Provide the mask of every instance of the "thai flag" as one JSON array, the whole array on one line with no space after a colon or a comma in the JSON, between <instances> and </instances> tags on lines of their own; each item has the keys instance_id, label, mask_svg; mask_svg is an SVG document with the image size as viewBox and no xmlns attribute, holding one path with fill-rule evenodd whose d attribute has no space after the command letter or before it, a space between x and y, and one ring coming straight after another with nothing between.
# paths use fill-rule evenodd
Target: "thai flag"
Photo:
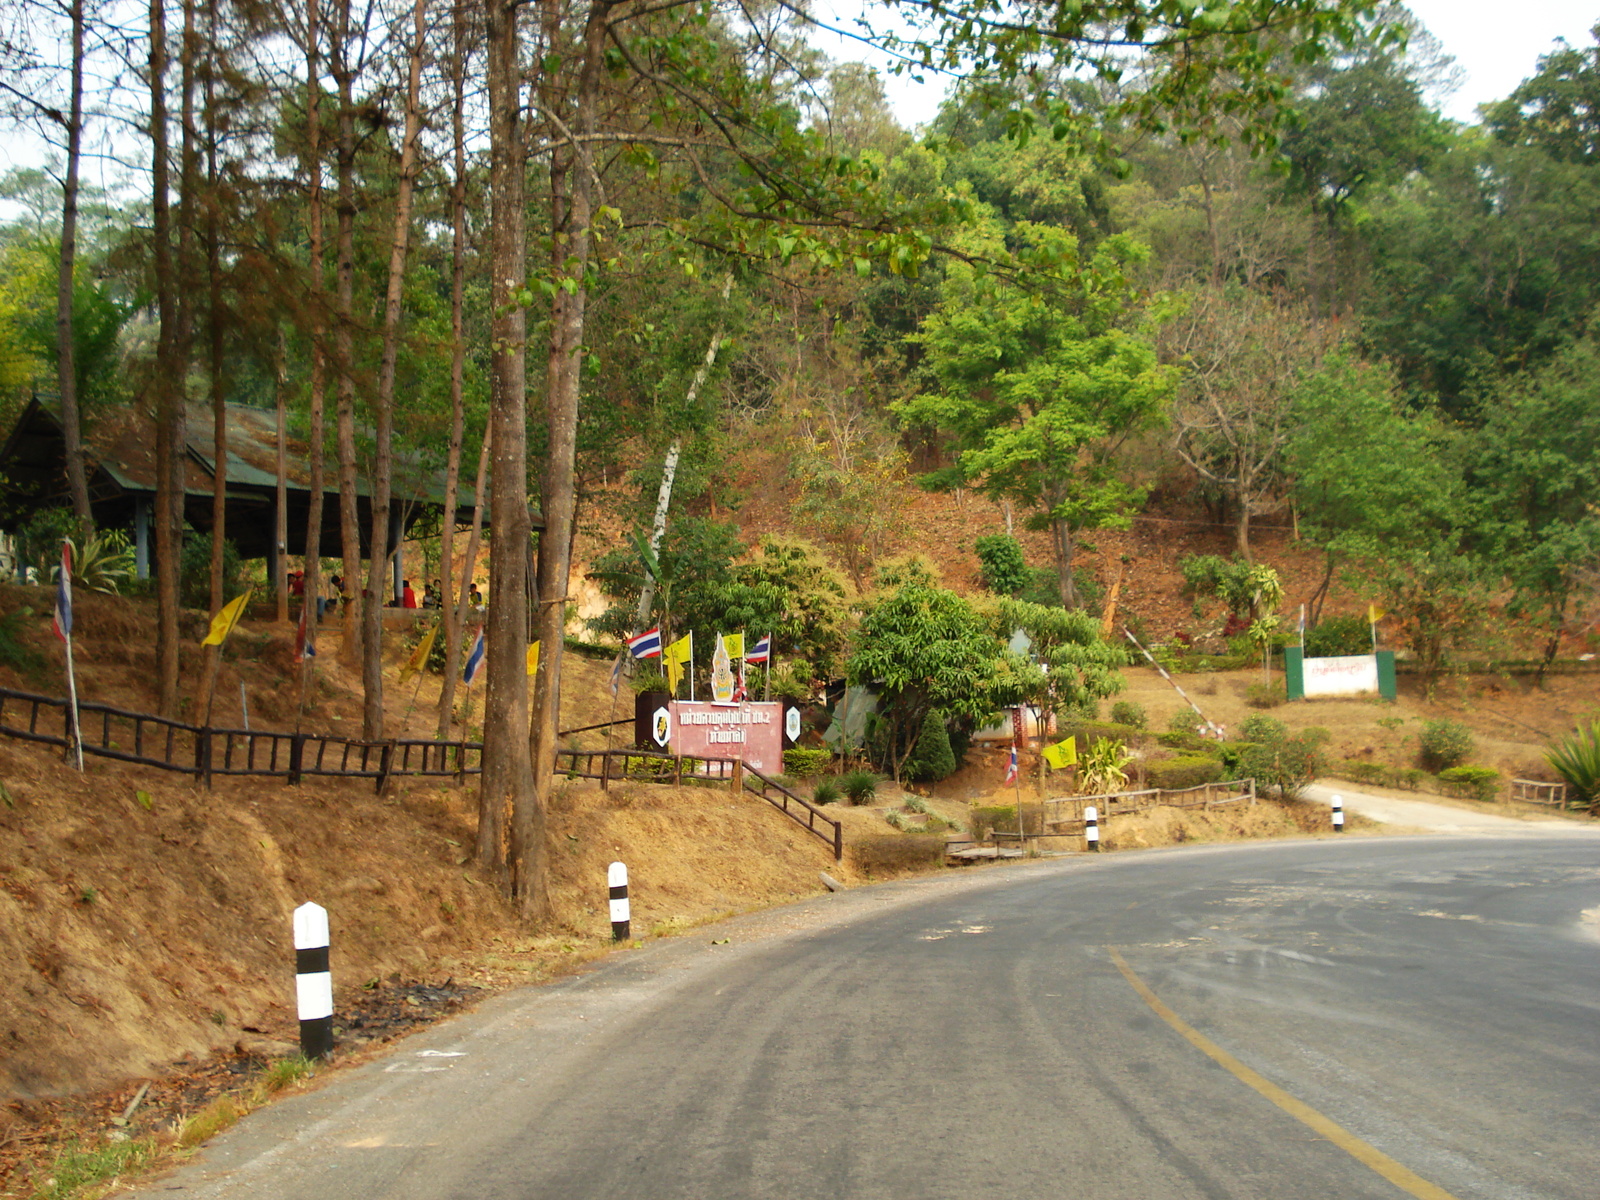
<instances>
[{"instance_id":1,"label":"thai flag","mask_svg":"<svg viewBox=\"0 0 1600 1200\"><path fill-rule=\"evenodd\" d=\"M744 656L745 663L765 663L770 661L771 651L771 634L762 637Z\"/></svg>"},{"instance_id":2,"label":"thai flag","mask_svg":"<svg viewBox=\"0 0 1600 1200\"><path fill-rule=\"evenodd\" d=\"M474 682L481 670L485 656L485 634L484 627L480 626L466 661L463 679L465 684L469 686Z\"/></svg>"},{"instance_id":3,"label":"thai flag","mask_svg":"<svg viewBox=\"0 0 1600 1200\"><path fill-rule=\"evenodd\" d=\"M1018 758L1017 747L1014 741L1010 751L1009 761L1003 783L1008 785L1016 783L1018 772Z\"/></svg>"},{"instance_id":4,"label":"thai flag","mask_svg":"<svg viewBox=\"0 0 1600 1200\"><path fill-rule=\"evenodd\" d=\"M661 632L658 626L635 636L624 639L631 657L639 660L655 657L660 657L662 648Z\"/></svg>"},{"instance_id":5,"label":"thai flag","mask_svg":"<svg viewBox=\"0 0 1600 1200\"><path fill-rule=\"evenodd\" d=\"M62 554L52 626L55 635L64 643L69 643L71 635L72 628L71 541L63 539Z\"/></svg>"}]
</instances>

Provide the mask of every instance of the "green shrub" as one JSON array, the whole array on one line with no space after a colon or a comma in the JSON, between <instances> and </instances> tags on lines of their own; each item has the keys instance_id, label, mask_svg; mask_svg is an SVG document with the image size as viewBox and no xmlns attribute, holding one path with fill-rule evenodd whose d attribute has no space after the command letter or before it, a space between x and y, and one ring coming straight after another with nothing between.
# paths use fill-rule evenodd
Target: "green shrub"
<instances>
[{"instance_id":1,"label":"green shrub","mask_svg":"<svg viewBox=\"0 0 1600 1200\"><path fill-rule=\"evenodd\" d=\"M935 782L946 778L957 770L957 762L953 752L944 719L939 713L931 712L926 717L915 746L902 771L904 777L914 782Z\"/></svg>"},{"instance_id":2,"label":"green shrub","mask_svg":"<svg viewBox=\"0 0 1600 1200\"><path fill-rule=\"evenodd\" d=\"M630 687L636 695L652 692L670 692L669 682L665 674L656 668L641 670L632 676L628 682Z\"/></svg>"},{"instance_id":3,"label":"green shrub","mask_svg":"<svg viewBox=\"0 0 1600 1200\"><path fill-rule=\"evenodd\" d=\"M814 804L823 806L837 802L841 797L842 791L836 779L828 778L819 780L814 786L812 799Z\"/></svg>"},{"instance_id":4,"label":"green shrub","mask_svg":"<svg viewBox=\"0 0 1600 1200\"><path fill-rule=\"evenodd\" d=\"M1261 714L1251 714L1242 721L1238 728L1239 737L1243 740L1254 743L1264 743L1282 739L1288 736L1288 727L1283 721Z\"/></svg>"},{"instance_id":5,"label":"green shrub","mask_svg":"<svg viewBox=\"0 0 1600 1200\"><path fill-rule=\"evenodd\" d=\"M1330 767L1329 773L1352 782L1378 786L1394 786L1395 775L1393 770L1385 764L1360 760L1345 760Z\"/></svg>"},{"instance_id":6,"label":"green shrub","mask_svg":"<svg viewBox=\"0 0 1600 1200\"><path fill-rule=\"evenodd\" d=\"M1156 740L1158 744L1166 748L1190 751L1197 751L1205 749L1209 742L1196 732L1170 732L1158 735Z\"/></svg>"},{"instance_id":7,"label":"green shrub","mask_svg":"<svg viewBox=\"0 0 1600 1200\"><path fill-rule=\"evenodd\" d=\"M1305 634L1305 656L1310 658L1360 655L1370 653L1372 648L1370 627L1365 617L1358 615L1325 618Z\"/></svg>"},{"instance_id":8,"label":"green shrub","mask_svg":"<svg viewBox=\"0 0 1600 1200\"><path fill-rule=\"evenodd\" d=\"M1447 719L1423 721L1421 730L1420 741L1422 764L1426 769L1436 772L1460 764L1472 753L1475 743L1471 729L1459 722Z\"/></svg>"},{"instance_id":9,"label":"green shrub","mask_svg":"<svg viewBox=\"0 0 1600 1200\"><path fill-rule=\"evenodd\" d=\"M1259 787L1275 789L1284 800L1296 799L1305 786L1325 771L1326 762L1317 745L1302 735L1295 735L1253 747L1241 757L1241 769L1246 775L1255 779Z\"/></svg>"},{"instance_id":10,"label":"green shrub","mask_svg":"<svg viewBox=\"0 0 1600 1200\"><path fill-rule=\"evenodd\" d=\"M1216 555L1184 555L1177 562L1184 579L1184 591L1195 596L1215 593L1230 570L1229 562Z\"/></svg>"},{"instance_id":11,"label":"green shrub","mask_svg":"<svg viewBox=\"0 0 1600 1200\"><path fill-rule=\"evenodd\" d=\"M807 663L789 662L770 673L770 694L778 700L794 704L804 704L811 699L811 669Z\"/></svg>"},{"instance_id":12,"label":"green shrub","mask_svg":"<svg viewBox=\"0 0 1600 1200\"><path fill-rule=\"evenodd\" d=\"M1419 768L1412 767L1398 769L1393 775L1394 786L1410 790L1420 790L1429 777L1427 772Z\"/></svg>"},{"instance_id":13,"label":"green shrub","mask_svg":"<svg viewBox=\"0 0 1600 1200\"><path fill-rule=\"evenodd\" d=\"M186 529L180 561L180 598L183 605L193 608L210 609L210 580L211 538ZM241 580L242 562L237 549L231 540L225 539L223 553L223 598L225 602L234 598L244 590Z\"/></svg>"},{"instance_id":14,"label":"green shrub","mask_svg":"<svg viewBox=\"0 0 1600 1200\"><path fill-rule=\"evenodd\" d=\"M856 770L839 777L838 782L841 791L850 804L858 806L868 804L875 798L880 777L869 771Z\"/></svg>"},{"instance_id":15,"label":"green shrub","mask_svg":"<svg viewBox=\"0 0 1600 1200\"><path fill-rule=\"evenodd\" d=\"M1301 736L1319 747L1324 746L1332 739L1332 732L1325 727L1317 726L1310 726L1301 731Z\"/></svg>"},{"instance_id":16,"label":"green shrub","mask_svg":"<svg viewBox=\"0 0 1600 1200\"><path fill-rule=\"evenodd\" d=\"M984 585L995 594L1010 596L1017 594L1028 584L1030 575L1021 544L1016 538L1008 534L981 535L975 540L974 548L979 560Z\"/></svg>"},{"instance_id":17,"label":"green shrub","mask_svg":"<svg viewBox=\"0 0 1600 1200\"><path fill-rule=\"evenodd\" d=\"M1215 758L1193 755L1149 762L1146 766L1146 779L1150 787L1166 790L1180 790L1218 781L1223 777L1223 763Z\"/></svg>"},{"instance_id":18,"label":"green shrub","mask_svg":"<svg viewBox=\"0 0 1600 1200\"><path fill-rule=\"evenodd\" d=\"M833 757L832 749L795 747L782 751L784 773L801 780L821 775L831 764Z\"/></svg>"},{"instance_id":19,"label":"green shrub","mask_svg":"<svg viewBox=\"0 0 1600 1200\"><path fill-rule=\"evenodd\" d=\"M1490 767L1463 765L1444 769L1438 773L1439 781L1453 794L1466 795L1479 800L1494 800L1498 793L1500 778L1499 772Z\"/></svg>"},{"instance_id":20,"label":"green shrub","mask_svg":"<svg viewBox=\"0 0 1600 1200\"><path fill-rule=\"evenodd\" d=\"M1249 705L1258 708L1270 708L1277 707L1285 703L1287 699L1285 684L1280 680L1274 679L1269 682L1254 682L1247 685L1246 700Z\"/></svg>"},{"instance_id":21,"label":"green shrub","mask_svg":"<svg viewBox=\"0 0 1600 1200\"><path fill-rule=\"evenodd\" d=\"M1595 720L1586 728L1580 727L1546 751L1546 759L1567 784L1570 790L1569 803L1586 804L1593 809L1600 805L1600 720Z\"/></svg>"},{"instance_id":22,"label":"green shrub","mask_svg":"<svg viewBox=\"0 0 1600 1200\"><path fill-rule=\"evenodd\" d=\"M1113 703L1110 712L1110 718L1113 723L1140 729L1146 728L1148 721L1147 714L1143 706L1133 701L1123 700Z\"/></svg>"},{"instance_id":23,"label":"green shrub","mask_svg":"<svg viewBox=\"0 0 1600 1200\"><path fill-rule=\"evenodd\" d=\"M32 616L32 609L24 607L0 617L0 665L9 666L31 680L41 673L45 666L45 658L26 641L28 618Z\"/></svg>"},{"instance_id":24,"label":"green shrub","mask_svg":"<svg viewBox=\"0 0 1600 1200\"><path fill-rule=\"evenodd\" d=\"M671 778L674 772L674 761L671 757L629 756L624 759L624 772L628 777L660 780Z\"/></svg>"},{"instance_id":25,"label":"green shrub","mask_svg":"<svg viewBox=\"0 0 1600 1200\"><path fill-rule=\"evenodd\" d=\"M1232 779L1238 778L1242 776L1241 764L1244 754L1257 743L1242 739L1212 743L1210 748L1222 765L1225 778Z\"/></svg>"},{"instance_id":26,"label":"green shrub","mask_svg":"<svg viewBox=\"0 0 1600 1200\"><path fill-rule=\"evenodd\" d=\"M1196 734L1203 725L1203 717L1192 708L1186 707L1175 712L1170 719L1168 725L1168 732L1176 734Z\"/></svg>"}]
</instances>

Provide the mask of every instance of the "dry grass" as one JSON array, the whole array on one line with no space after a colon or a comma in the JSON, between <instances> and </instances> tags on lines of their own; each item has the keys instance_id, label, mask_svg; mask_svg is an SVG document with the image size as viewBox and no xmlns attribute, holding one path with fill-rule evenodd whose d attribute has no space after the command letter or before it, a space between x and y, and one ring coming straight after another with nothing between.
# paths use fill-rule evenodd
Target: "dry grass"
<instances>
[{"instance_id":1,"label":"dry grass","mask_svg":"<svg viewBox=\"0 0 1600 1200\"><path fill-rule=\"evenodd\" d=\"M1327 806L1303 802L1259 801L1255 805L1241 804L1207 810L1158 807L1140 813L1110 818L1102 828L1102 847L1108 850L1123 850L1183 844L1229 842L1333 833ZM1377 829L1376 824L1356 814L1347 814L1347 831Z\"/></svg>"}]
</instances>

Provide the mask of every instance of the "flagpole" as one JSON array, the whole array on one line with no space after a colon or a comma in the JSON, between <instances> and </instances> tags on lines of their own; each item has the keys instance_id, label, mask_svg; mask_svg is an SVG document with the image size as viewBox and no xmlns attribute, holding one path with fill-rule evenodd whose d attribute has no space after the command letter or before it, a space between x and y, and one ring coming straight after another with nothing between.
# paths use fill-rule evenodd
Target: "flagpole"
<instances>
[{"instance_id":1,"label":"flagpole","mask_svg":"<svg viewBox=\"0 0 1600 1200\"><path fill-rule=\"evenodd\" d=\"M70 538L62 538L61 563L58 576L55 618L55 630L64 644L70 709L69 745L73 750L77 769L82 773L84 769L81 736L81 724L76 690L72 640L72 558L75 547Z\"/></svg>"},{"instance_id":2,"label":"flagpole","mask_svg":"<svg viewBox=\"0 0 1600 1200\"><path fill-rule=\"evenodd\" d=\"M1026 840L1023 807L1023 798L1020 784L1021 774L1021 765L1019 760L1012 774L1016 796L1018 823L1019 853L1026 857ZM1020 760L1020 752L1014 730L1013 752Z\"/></svg>"},{"instance_id":3,"label":"flagpole","mask_svg":"<svg viewBox=\"0 0 1600 1200\"><path fill-rule=\"evenodd\" d=\"M69 700L71 708L71 743L75 753L76 768L82 773L84 769L80 722L75 680L75 673L71 635L66 638L65 645Z\"/></svg>"},{"instance_id":4,"label":"flagpole","mask_svg":"<svg viewBox=\"0 0 1600 1200\"><path fill-rule=\"evenodd\" d=\"M687 664L691 695L690 697L691 703L695 702L694 653L693 632L691 628L689 632L689 660Z\"/></svg>"}]
</instances>

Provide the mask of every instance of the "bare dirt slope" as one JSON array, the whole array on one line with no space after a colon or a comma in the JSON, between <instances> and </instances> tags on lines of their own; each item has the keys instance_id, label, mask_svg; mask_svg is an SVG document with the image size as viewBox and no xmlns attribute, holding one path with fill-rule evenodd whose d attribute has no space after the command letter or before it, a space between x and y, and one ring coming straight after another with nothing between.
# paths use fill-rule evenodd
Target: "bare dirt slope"
<instances>
[{"instance_id":1,"label":"bare dirt slope","mask_svg":"<svg viewBox=\"0 0 1600 1200\"><path fill-rule=\"evenodd\" d=\"M761 801L718 790L626 785L606 793L575 783L559 787L550 820L555 924L532 937L470 860L476 822L474 790L415 782L378 797L369 782L313 780L292 789L275 780L221 778L207 791L185 776L89 758L82 776L51 749L0 738L0 1099L92 1088L253 1037L295 1040L291 909L313 899L331 912L336 998L341 1006L378 980L458 978L488 985L544 976L599 951L609 936L604 879L609 861L626 860L633 875L637 931L682 929L716 916L821 891L820 868L853 879L851 864L835 868L826 848ZM148 712L153 640L142 604L83 594L76 621L81 695ZM236 697L243 678L255 721L282 728L292 720L296 694L287 684L292 630L252 624L244 631L218 694ZM41 589L0 589L0 608L32 605L25 641L42 663L29 671L0 667L0 686L60 694ZM569 694L580 721L610 706L605 667L570 658ZM349 728L355 704L329 654L317 714ZM420 705L411 725L432 723Z\"/></svg>"}]
</instances>

